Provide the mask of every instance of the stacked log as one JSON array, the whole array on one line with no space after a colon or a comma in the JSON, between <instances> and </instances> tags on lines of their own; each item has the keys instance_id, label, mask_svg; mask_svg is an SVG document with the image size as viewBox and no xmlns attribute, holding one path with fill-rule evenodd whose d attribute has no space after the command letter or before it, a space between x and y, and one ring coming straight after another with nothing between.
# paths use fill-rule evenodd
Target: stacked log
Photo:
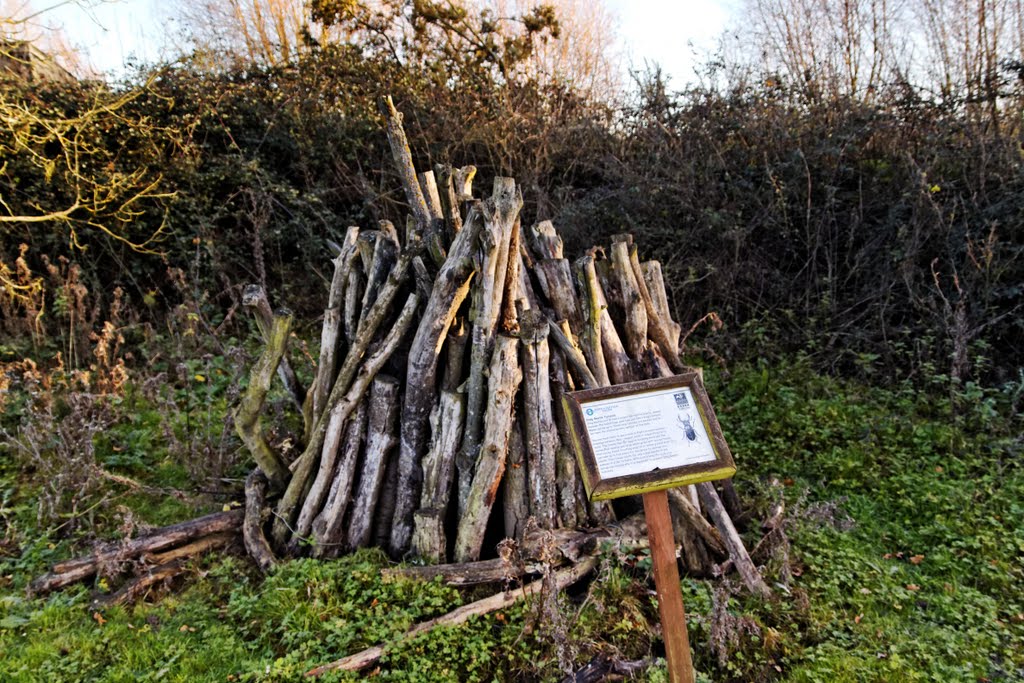
<instances>
[{"instance_id":1,"label":"stacked log","mask_svg":"<svg viewBox=\"0 0 1024 683\"><path fill-rule=\"evenodd\" d=\"M288 466L288 482L281 482L282 462L267 454L254 407L265 397L265 384L282 355L278 340L290 321L286 312L262 321L267 350L254 369L248 397L238 410L238 429L277 497L271 543L279 551L327 556L380 542L394 558L416 556L435 563L475 561L487 554L486 539L521 538L529 525L542 529L606 525L615 520L610 504L589 502L584 492L560 399L562 392L668 375L685 370L679 354L680 325L673 320L659 263L641 262L631 235L616 235L607 249L595 247L571 263L551 221L526 222L521 191L513 178L496 177L486 198L473 196L473 167L416 172L398 111L388 98L381 105L394 160L411 213L402 239L389 222L373 230L349 229L336 255L321 337L320 361L312 388L305 393L306 449ZM711 563L732 554L734 528L714 486L685 488L672 498L686 568L696 574L710 574Z\"/></svg>"},{"instance_id":2,"label":"stacked log","mask_svg":"<svg viewBox=\"0 0 1024 683\"><path fill-rule=\"evenodd\" d=\"M530 224L522 214L523 194L513 178L496 177L486 198L473 193L474 167L416 172L398 111L387 97L380 102L392 154L411 214L401 234L387 221L372 229L349 228L336 248L320 338L319 360L311 387L303 388L286 360L292 314L271 310L266 292L251 287L245 295L266 344L235 414L235 426L259 469L246 482L244 543L265 570L281 555L329 557L370 545L383 546L394 559L415 556L432 563L470 563L494 554L495 543L505 537L521 542L538 530L613 527L615 512L610 503L589 501L582 484L561 399L564 392L675 374L685 369L680 357L680 325L673 320L659 263L641 262L631 235L616 235L607 249L595 247L572 262L565 257L562 240L550 220ZM767 596L769 591L751 563L716 487L706 484L673 492L671 501L685 568L695 575L711 575L714 563L730 558L752 592ZM304 422L304 448L291 462L269 444L259 420L274 374L280 376Z\"/></svg>"}]
</instances>

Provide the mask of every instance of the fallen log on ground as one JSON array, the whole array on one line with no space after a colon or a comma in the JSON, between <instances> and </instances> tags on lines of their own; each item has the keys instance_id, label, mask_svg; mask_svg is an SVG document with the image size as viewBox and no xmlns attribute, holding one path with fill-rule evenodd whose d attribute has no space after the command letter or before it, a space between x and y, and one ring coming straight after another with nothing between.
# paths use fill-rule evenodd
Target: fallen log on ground
<instances>
[{"instance_id":1,"label":"fallen log on ground","mask_svg":"<svg viewBox=\"0 0 1024 683\"><path fill-rule=\"evenodd\" d=\"M236 533L240 530L244 516L243 510L233 510L213 514L155 530L141 537L119 543L108 543L97 546L90 554L55 564L51 572L40 577L31 582L29 589L32 594L44 594L92 577L102 568L137 558L143 554L157 552L185 544L196 539L228 532Z\"/></svg>"},{"instance_id":2,"label":"fallen log on ground","mask_svg":"<svg viewBox=\"0 0 1024 683\"><path fill-rule=\"evenodd\" d=\"M464 623L473 617L483 615L510 606L519 600L536 594L544 590L546 581L541 579L521 587L499 593L458 608L442 616L417 625L388 644L373 647L324 665L319 666L305 673L309 677L318 676L331 671L360 671L374 664L389 650L397 645L440 626L452 626ZM555 572L552 583L555 591L560 591L577 582L596 568L599 561L595 558L587 558L577 564Z\"/></svg>"}]
</instances>

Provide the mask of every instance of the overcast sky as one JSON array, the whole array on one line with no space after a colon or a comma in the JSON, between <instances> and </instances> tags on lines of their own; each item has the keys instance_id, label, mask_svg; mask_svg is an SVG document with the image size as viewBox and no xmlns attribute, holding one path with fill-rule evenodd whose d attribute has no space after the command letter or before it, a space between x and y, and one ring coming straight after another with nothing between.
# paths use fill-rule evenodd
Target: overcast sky
<instances>
[{"instance_id":1,"label":"overcast sky","mask_svg":"<svg viewBox=\"0 0 1024 683\"><path fill-rule=\"evenodd\" d=\"M618 30L627 68L643 68L646 63L658 63L672 76L674 85L679 86L693 78L693 66L705 52L714 48L717 38L742 0L606 0L609 8L618 16ZM161 25L158 0L109 0L89 3L96 6L85 9L74 3L60 7L49 13L50 20L62 24L73 44L88 54L88 61L98 71L118 74L127 59L134 56L145 61L159 60L161 47L166 45L169 28Z\"/></svg>"}]
</instances>

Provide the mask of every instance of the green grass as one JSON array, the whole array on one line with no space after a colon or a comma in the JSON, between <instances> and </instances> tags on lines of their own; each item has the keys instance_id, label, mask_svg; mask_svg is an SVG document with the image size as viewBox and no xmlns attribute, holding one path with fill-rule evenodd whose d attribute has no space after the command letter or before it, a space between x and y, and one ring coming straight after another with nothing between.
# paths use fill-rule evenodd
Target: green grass
<instances>
[{"instance_id":1,"label":"green grass","mask_svg":"<svg viewBox=\"0 0 1024 683\"><path fill-rule=\"evenodd\" d=\"M1024 481L1020 457L1020 422L1013 414L1016 386L988 392L968 385L952 400L945 384L926 394L906 388L882 389L818 376L797 364L738 368L729 376L709 372L708 388L739 466L736 486L755 514L746 539L751 548L761 536L756 525L775 497L785 497L789 556L775 555L765 569L779 599L765 604L745 594L734 575L723 581L682 579L694 656L702 681L1010 681L1024 678ZM410 626L472 599L436 583L382 582L379 570L387 561L377 552L365 552L333 562L299 561L284 564L264 580L244 558L211 556L196 564L177 590L156 601L94 613L89 598L102 584L79 587L40 600L23 597L28 579L84 542L85 528L68 535L35 526L31 475L8 458L0 461L0 576L0 681L298 681L309 667L394 638ZM629 562L606 556L595 582L561 597L556 606L532 603L474 620L468 627L440 629L395 648L379 664L374 677L388 681L560 680L560 659L577 668L602 650L635 659L659 653L647 564L642 555ZM112 470L128 473L154 487L184 487L188 474L152 433L160 421L137 402L132 413L142 417L123 422L103 436L96 456ZM191 515L186 503L147 491L119 498L148 523L162 523ZM117 515L102 505L94 518L102 535L115 532ZM663 665L646 673L647 680L666 680Z\"/></svg>"}]
</instances>

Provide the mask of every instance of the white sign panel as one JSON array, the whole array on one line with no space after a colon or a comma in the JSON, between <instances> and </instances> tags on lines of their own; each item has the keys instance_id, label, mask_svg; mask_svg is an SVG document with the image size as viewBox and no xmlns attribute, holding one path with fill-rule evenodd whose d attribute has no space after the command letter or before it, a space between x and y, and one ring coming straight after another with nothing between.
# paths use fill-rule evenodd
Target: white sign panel
<instances>
[{"instance_id":1,"label":"white sign panel","mask_svg":"<svg viewBox=\"0 0 1024 683\"><path fill-rule=\"evenodd\" d=\"M709 437L699 413L691 390L687 387L676 387L608 399L589 401L583 406L583 417L602 479L634 475L663 469L716 461L716 456Z\"/></svg>"}]
</instances>

